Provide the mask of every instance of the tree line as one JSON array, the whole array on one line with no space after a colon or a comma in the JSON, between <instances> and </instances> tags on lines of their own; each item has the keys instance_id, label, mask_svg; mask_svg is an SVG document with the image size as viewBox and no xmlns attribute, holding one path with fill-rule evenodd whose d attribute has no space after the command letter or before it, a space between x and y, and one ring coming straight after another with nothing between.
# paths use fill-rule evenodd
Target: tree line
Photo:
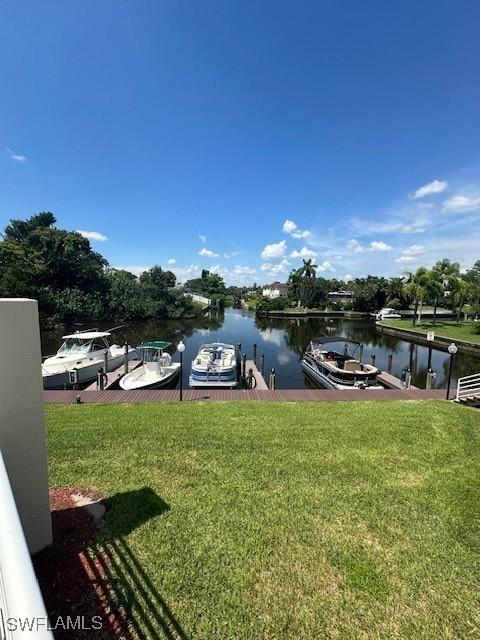
<instances>
[{"instance_id":1,"label":"tree line","mask_svg":"<svg viewBox=\"0 0 480 640\"><path fill-rule=\"evenodd\" d=\"M191 318L201 314L201 306L184 296L184 290L176 285L176 277L174 273L157 265L137 276L125 270L112 268L101 254L91 249L90 241L78 233L57 228L55 216L50 212L41 212L25 220L13 219L5 229L0 244L0 297L25 297L38 299L41 324L46 327L88 320L124 320L158 318Z\"/></svg>"},{"instance_id":2,"label":"tree line","mask_svg":"<svg viewBox=\"0 0 480 640\"><path fill-rule=\"evenodd\" d=\"M414 308L413 323L421 320L422 310L426 303L433 306L434 325L438 307L448 308L455 312L459 321L462 311L467 309L470 314L475 316L480 313L480 259L465 274L460 271L460 265L447 259L440 260L430 269L422 267L401 277L388 278L373 276L358 278L348 282L316 276L318 266L310 259L304 261L300 268L291 271L288 280L289 288L287 298L272 299L264 298L257 306L258 312L297 306L322 309L335 307L335 303L328 299L328 293L335 291L350 291L354 294L351 301L341 303L341 309L365 312L377 311L386 306L396 309L405 309Z\"/></svg>"}]
</instances>

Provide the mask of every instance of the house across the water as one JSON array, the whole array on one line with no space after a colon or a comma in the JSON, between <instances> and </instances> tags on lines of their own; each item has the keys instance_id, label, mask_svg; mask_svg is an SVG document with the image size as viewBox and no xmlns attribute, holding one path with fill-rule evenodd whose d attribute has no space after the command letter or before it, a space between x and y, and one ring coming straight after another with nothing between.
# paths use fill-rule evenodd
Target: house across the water
<instances>
[{"instance_id":1,"label":"house across the water","mask_svg":"<svg viewBox=\"0 0 480 640\"><path fill-rule=\"evenodd\" d=\"M355 296L354 291L349 291L343 290L341 291L332 291L327 294L328 300L333 303L340 304L348 302L353 300Z\"/></svg>"},{"instance_id":2,"label":"house across the water","mask_svg":"<svg viewBox=\"0 0 480 640\"><path fill-rule=\"evenodd\" d=\"M274 282L274 283L263 286L262 294L264 297L273 298L286 297L288 292L288 285L284 283Z\"/></svg>"}]
</instances>

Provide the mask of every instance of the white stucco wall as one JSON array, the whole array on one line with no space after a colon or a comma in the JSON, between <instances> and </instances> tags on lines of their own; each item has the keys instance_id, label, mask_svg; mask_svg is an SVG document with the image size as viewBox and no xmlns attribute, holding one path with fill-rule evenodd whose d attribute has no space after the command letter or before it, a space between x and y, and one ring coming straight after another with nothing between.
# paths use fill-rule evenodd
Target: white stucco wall
<instances>
[{"instance_id":1,"label":"white stucco wall","mask_svg":"<svg viewBox=\"0 0 480 640\"><path fill-rule=\"evenodd\" d=\"M0 445L29 549L32 554L51 543L51 523L48 494L48 475L43 402L43 389L41 373L41 355L37 301L25 299L0 299Z\"/></svg>"}]
</instances>

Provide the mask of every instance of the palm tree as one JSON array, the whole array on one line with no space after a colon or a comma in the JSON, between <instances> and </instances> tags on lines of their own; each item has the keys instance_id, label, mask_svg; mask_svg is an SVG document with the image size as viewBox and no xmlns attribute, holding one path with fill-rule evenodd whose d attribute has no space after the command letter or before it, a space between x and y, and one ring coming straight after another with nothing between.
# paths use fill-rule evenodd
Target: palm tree
<instances>
[{"instance_id":1,"label":"palm tree","mask_svg":"<svg viewBox=\"0 0 480 640\"><path fill-rule=\"evenodd\" d=\"M458 278L454 284L454 288L452 294L452 299L454 306L457 310L457 323L460 322L461 314L463 306L466 301L471 293L471 287L468 282L461 278Z\"/></svg>"},{"instance_id":2,"label":"palm tree","mask_svg":"<svg viewBox=\"0 0 480 640\"><path fill-rule=\"evenodd\" d=\"M428 278L425 285L427 297L430 302L433 301L434 305L433 320L432 325L435 326L437 313L438 300L444 293L444 288L443 281L440 276L439 272L432 268L428 273Z\"/></svg>"},{"instance_id":3,"label":"palm tree","mask_svg":"<svg viewBox=\"0 0 480 640\"><path fill-rule=\"evenodd\" d=\"M415 325L417 320L417 313L418 315L418 321L421 322L421 316L423 303L428 297L429 270L424 267L420 267L414 274L410 273L408 282L405 285L404 290L406 296L410 297L414 300L415 306L414 312L412 320L412 324Z\"/></svg>"},{"instance_id":4,"label":"palm tree","mask_svg":"<svg viewBox=\"0 0 480 640\"><path fill-rule=\"evenodd\" d=\"M303 266L298 269L296 273L297 273L299 277L311 278L315 278L316 274L316 270L319 266L315 264L312 264L313 260L311 258L307 260L303 259Z\"/></svg>"}]
</instances>

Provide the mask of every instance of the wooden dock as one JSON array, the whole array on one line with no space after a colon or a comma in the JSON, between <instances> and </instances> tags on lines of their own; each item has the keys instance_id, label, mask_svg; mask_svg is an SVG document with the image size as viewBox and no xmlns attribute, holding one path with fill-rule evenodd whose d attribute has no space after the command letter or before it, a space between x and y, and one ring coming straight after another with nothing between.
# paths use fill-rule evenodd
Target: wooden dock
<instances>
[{"instance_id":1,"label":"wooden dock","mask_svg":"<svg viewBox=\"0 0 480 640\"><path fill-rule=\"evenodd\" d=\"M405 388L402 384L401 380L393 375L386 372L381 372L377 377L377 381L381 384L387 389L403 389ZM412 385L409 388L414 390L418 388Z\"/></svg>"},{"instance_id":2,"label":"wooden dock","mask_svg":"<svg viewBox=\"0 0 480 640\"><path fill-rule=\"evenodd\" d=\"M231 402L242 401L292 402L355 401L376 401L445 399L445 389L418 389L348 390L296 389L289 389L270 391L248 390L226 390L212 389L196 390L188 389L183 391L183 398L185 402L198 401L227 401ZM126 391L121 389L102 391L72 390L44 390L44 402L49 403L103 403L171 402L179 400L179 389L165 390Z\"/></svg>"},{"instance_id":3,"label":"wooden dock","mask_svg":"<svg viewBox=\"0 0 480 640\"><path fill-rule=\"evenodd\" d=\"M255 390L258 391L268 391L268 386L260 371L258 369L256 363L252 360L246 360L246 375L251 368L256 381L256 385Z\"/></svg>"},{"instance_id":4,"label":"wooden dock","mask_svg":"<svg viewBox=\"0 0 480 640\"><path fill-rule=\"evenodd\" d=\"M124 372L124 365L122 362L122 365L116 369L112 371L107 373L107 381L104 386L104 390L110 390L118 388L118 383L119 379L123 376ZM130 360L128 369L130 373L132 371L142 364L142 360ZM97 381L93 381L89 386L84 389L84 391L98 391L97 385Z\"/></svg>"}]
</instances>

